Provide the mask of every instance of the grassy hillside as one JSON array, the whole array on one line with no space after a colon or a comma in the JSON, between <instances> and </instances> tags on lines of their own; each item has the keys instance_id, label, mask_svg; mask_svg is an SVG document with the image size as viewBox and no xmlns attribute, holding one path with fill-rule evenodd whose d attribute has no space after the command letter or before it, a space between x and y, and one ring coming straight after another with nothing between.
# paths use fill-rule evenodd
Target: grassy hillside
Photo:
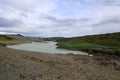
<instances>
[{"instance_id":1,"label":"grassy hillside","mask_svg":"<svg viewBox=\"0 0 120 80\"><path fill-rule=\"evenodd\" d=\"M0 41L8 41L13 40L15 39L11 37L6 35L0 35Z\"/></svg>"},{"instance_id":2,"label":"grassy hillside","mask_svg":"<svg viewBox=\"0 0 120 80\"><path fill-rule=\"evenodd\" d=\"M116 33L105 34L97 35L92 35L80 37L66 38L57 40L58 42L58 48L63 48L75 50L79 50L94 49L116 49L114 50L118 49L116 50L120 49L120 32Z\"/></svg>"},{"instance_id":3,"label":"grassy hillside","mask_svg":"<svg viewBox=\"0 0 120 80\"><path fill-rule=\"evenodd\" d=\"M17 35L0 35L0 41L34 41L41 40L39 38L31 37L26 37L19 34L15 34Z\"/></svg>"},{"instance_id":4,"label":"grassy hillside","mask_svg":"<svg viewBox=\"0 0 120 80\"><path fill-rule=\"evenodd\" d=\"M16 34L12 35L0 35L0 46L4 46L12 44L17 44L26 43L34 41L40 41L41 39L40 38L32 37L26 37L19 34Z\"/></svg>"}]
</instances>

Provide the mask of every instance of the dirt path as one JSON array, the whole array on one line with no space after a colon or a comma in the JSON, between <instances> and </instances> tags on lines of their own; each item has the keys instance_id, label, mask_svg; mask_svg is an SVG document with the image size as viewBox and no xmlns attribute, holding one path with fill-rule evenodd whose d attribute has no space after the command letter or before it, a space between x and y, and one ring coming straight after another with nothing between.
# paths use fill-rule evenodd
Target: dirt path
<instances>
[{"instance_id":1,"label":"dirt path","mask_svg":"<svg viewBox=\"0 0 120 80\"><path fill-rule=\"evenodd\" d=\"M27 51L22 51L18 50L10 49L4 47L0 47L0 80L120 80L120 68L119 64L120 62L119 58L101 57L103 56L97 57L93 57L77 55L64 55L60 54L56 55L44 53L31 52Z\"/></svg>"}]
</instances>

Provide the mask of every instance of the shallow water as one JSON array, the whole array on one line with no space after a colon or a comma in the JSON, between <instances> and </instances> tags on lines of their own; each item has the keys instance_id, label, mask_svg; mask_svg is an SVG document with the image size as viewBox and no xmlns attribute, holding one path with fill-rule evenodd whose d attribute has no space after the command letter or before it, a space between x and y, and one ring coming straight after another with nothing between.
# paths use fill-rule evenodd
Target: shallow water
<instances>
[{"instance_id":1,"label":"shallow water","mask_svg":"<svg viewBox=\"0 0 120 80\"><path fill-rule=\"evenodd\" d=\"M57 47L56 43L57 45L57 42L49 41L46 41L42 42L35 42L22 44L16 45L10 45L6 47L16 49L22 50L33 51L42 52L54 54L66 54L70 53L77 54L87 55L87 53L80 51L75 51L64 49L59 49L55 47Z\"/></svg>"}]
</instances>

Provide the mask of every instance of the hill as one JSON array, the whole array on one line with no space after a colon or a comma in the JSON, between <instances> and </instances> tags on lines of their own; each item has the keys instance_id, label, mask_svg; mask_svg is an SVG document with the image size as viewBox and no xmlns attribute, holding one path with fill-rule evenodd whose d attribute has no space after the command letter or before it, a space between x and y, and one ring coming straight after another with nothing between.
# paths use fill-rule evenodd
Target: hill
<instances>
[{"instance_id":1,"label":"hill","mask_svg":"<svg viewBox=\"0 0 120 80\"><path fill-rule=\"evenodd\" d=\"M79 37L68 38L64 38L57 40L58 44L57 43L58 47L58 48L62 48L76 50L85 51L90 53L94 53L96 51L97 54L99 51L104 51L102 50L106 51L107 49L107 52L112 52L114 50L114 51L116 50L120 50L120 32L118 32L116 33L103 34L97 35L91 35ZM110 51L111 49L112 51Z\"/></svg>"},{"instance_id":2,"label":"hill","mask_svg":"<svg viewBox=\"0 0 120 80\"><path fill-rule=\"evenodd\" d=\"M17 44L26 43L34 41L40 41L41 39L42 38L30 37L26 37L22 35L18 34L10 35L5 35L7 34L3 35L0 35L0 46L5 46L11 44Z\"/></svg>"},{"instance_id":3,"label":"hill","mask_svg":"<svg viewBox=\"0 0 120 80\"><path fill-rule=\"evenodd\" d=\"M15 39L6 35L0 35L0 41L3 41L12 40Z\"/></svg>"}]
</instances>

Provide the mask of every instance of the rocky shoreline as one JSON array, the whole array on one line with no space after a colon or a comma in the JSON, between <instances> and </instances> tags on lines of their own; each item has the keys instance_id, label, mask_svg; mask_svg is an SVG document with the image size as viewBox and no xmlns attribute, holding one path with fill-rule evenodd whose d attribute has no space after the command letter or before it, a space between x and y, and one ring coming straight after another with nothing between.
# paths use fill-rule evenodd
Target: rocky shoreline
<instances>
[{"instance_id":1,"label":"rocky shoreline","mask_svg":"<svg viewBox=\"0 0 120 80\"><path fill-rule=\"evenodd\" d=\"M120 57L120 50L108 49L101 49L97 48L99 49L85 49L82 51L88 52L86 53L94 55L99 56L115 56Z\"/></svg>"}]
</instances>

